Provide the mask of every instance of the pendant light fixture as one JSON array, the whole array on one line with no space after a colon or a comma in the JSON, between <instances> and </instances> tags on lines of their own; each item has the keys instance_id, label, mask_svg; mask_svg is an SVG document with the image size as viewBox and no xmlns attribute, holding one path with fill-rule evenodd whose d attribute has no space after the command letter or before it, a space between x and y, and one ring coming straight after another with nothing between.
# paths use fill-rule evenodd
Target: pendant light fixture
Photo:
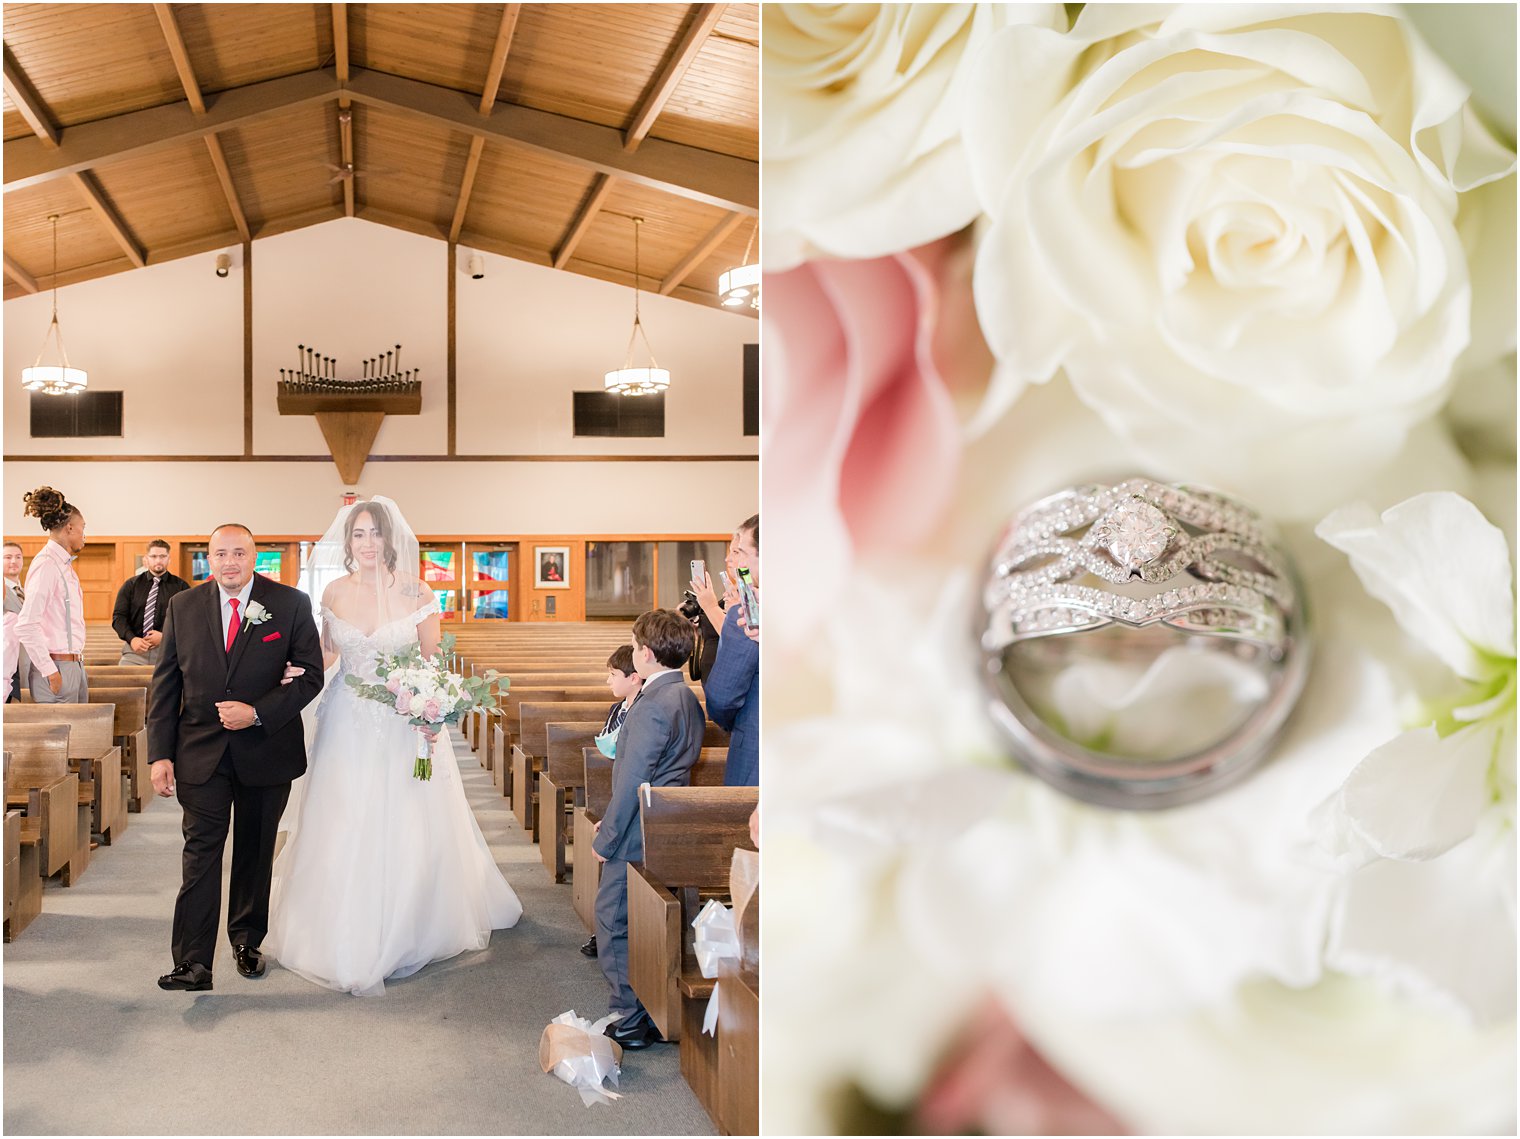
<instances>
[{"instance_id":1,"label":"pendant light fixture","mask_svg":"<svg viewBox=\"0 0 1520 1139\"><path fill-rule=\"evenodd\" d=\"M758 262L751 262L751 256L758 229L758 219L746 248L742 264L726 271L719 276L718 293L721 304L726 307L740 307L746 305L757 310L760 306L761 269Z\"/></svg>"},{"instance_id":2,"label":"pendant light fixture","mask_svg":"<svg viewBox=\"0 0 1520 1139\"><path fill-rule=\"evenodd\" d=\"M639 229L644 219L633 217L635 242L635 317L622 368L604 373L604 388L606 392L631 396L638 396L664 392L670 385L670 371L658 367L649 340L641 322L639 304L640 269L639 264ZM643 338L648 357L648 366L638 367L633 366L635 342L639 337Z\"/></svg>"},{"instance_id":3,"label":"pendant light fixture","mask_svg":"<svg viewBox=\"0 0 1520 1139\"><path fill-rule=\"evenodd\" d=\"M52 226L53 252L53 301L51 322L34 365L22 370L22 384L27 390L49 395L66 395L79 393L87 388L88 378L86 370L70 367L64 346L57 311L58 260L57 255L57 225L60 215L50 215L49 220ZM43 364L50 342L56 342L59 364Z\"/></svg>"}]
</instances>

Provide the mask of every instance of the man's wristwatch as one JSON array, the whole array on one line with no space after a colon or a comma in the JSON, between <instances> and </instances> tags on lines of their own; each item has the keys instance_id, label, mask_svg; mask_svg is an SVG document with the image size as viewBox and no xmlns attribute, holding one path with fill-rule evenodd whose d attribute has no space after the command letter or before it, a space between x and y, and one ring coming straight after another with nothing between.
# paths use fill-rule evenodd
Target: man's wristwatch
<instances>
[{"instance_id":1,"label":"man's wristwatch","mask_svg":"<svg viewBox=\"0 0 1520 1139\"><path fill-rule=\"evenodd\" d=\"M262 726L262 722L256 709L254 709L254 717L252 722L252 726Z\"/></svg>"}]
</instances>

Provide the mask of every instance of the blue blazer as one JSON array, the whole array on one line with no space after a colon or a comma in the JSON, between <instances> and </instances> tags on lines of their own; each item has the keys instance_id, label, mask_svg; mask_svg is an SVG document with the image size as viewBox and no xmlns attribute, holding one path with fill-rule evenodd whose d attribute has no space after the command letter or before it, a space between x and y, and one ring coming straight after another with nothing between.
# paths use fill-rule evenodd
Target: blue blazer
<instances>
[{"instance_id":1,"label":"blue blazer","mask_svg":"<svg viewBox=\"0 0 1520 1139\"><path fill-rule=\"evenodd\" d=\"M725 772L725 784L732 786L758 786L759 704L759 648L738 625L739 605L732 605L725 616L717 656L710 673L703 682L708 718L731 734Z\"/></svg>"}]
</instances>

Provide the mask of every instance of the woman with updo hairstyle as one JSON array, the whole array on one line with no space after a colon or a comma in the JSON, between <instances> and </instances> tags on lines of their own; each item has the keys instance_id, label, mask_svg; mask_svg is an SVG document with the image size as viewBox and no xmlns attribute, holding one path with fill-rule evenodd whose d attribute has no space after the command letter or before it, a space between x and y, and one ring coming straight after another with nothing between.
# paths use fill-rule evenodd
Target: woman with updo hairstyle
<instances>
[{"instance_id":1,"label":"woman with updo hairstyle","mask_svg":"<svg viewBox=\"0 0 1520 1139\"><path fill-rule=\"evenodd\" d=\"M86 633L82 589L72 562L85 548L85 521L82 512L53 487L43 486L24 495L24 513L37 518L50 539L31 562L24 588L25 598L16 626L17 636L31 663L30 690L35 703L83 703L88 701L88 688L82 661Z\"/></svg>"}]
</instances>

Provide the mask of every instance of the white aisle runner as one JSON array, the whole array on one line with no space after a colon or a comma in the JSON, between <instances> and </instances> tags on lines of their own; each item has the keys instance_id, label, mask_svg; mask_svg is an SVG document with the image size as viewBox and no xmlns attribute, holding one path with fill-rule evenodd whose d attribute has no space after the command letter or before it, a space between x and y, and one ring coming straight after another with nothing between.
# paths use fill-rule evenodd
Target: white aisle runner
<instances>
[{"instance_id":1,"label":"white aisle runner","mask_svg":"<svg viewBox=\"0 0 1520 1139\"><path fill-rule=\"evenodd\" d=\"M714 1134L711 1123L680 1075L677 1045L664 1045L626 1056L619 1102L585 1108L575 1090L538 1070L537 1049L543 1025L568 1008L593 1018L606 1013L607 988L595 963L576 952L586 933L571 906L570 886L551 883L533 846L457 731L454 739L467 794L493 853L525 906L516 928L495 932L489 948L431 966L369 999L328 992L273 966L262 980L239 977L221 931L212 993L163 993L155 979L170 968L170 921L179 880L180 812L177 803L158 799L136 816L116 846L99 849L76 887L46 889L43 914L4 952L4 1132L11 1134Z\"/></svg>"}]
</instances>

